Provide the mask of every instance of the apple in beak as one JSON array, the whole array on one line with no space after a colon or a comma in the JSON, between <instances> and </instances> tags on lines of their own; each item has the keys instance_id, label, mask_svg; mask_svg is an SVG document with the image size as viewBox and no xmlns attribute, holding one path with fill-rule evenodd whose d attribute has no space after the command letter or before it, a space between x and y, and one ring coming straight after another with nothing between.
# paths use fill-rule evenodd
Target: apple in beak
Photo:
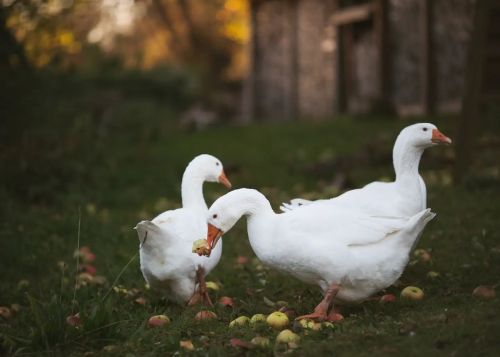
<instances>
[{"instance_id":1,"label":"apple in beak","mask_svg":"<svg viewBox=\"0 0 500 357\"><path fill-rule=\"evenodd\" d=\"M224 185L226 188L231 189L232 185L225 174L223 170L222 172L218 178L218 182Z\"/></svg>"},{"instance_id":2,"label":"apple in beak","mask_svg":"<svg viewBox=\"0 0 500 357\"><path fill-rule=\"evenodd\" d=\"M222 235L223 233L220 229L209 223L208 224L208 231L206 240L208 241L208 244L211 250L215 247L218 241Z\"/></svg>"},{"instance_id":3,"label":"apple in beak","mask_svg":"<svg viewBox=\"0 0 500 357\"><path fill-rule=\"evenodd\" d=\"M451 144L452 142L452 140L448 137L446 136L437 129L433 129L432 132L432 136L431 140L433 143L440 144Z\"/></svg>"}]
</instances>

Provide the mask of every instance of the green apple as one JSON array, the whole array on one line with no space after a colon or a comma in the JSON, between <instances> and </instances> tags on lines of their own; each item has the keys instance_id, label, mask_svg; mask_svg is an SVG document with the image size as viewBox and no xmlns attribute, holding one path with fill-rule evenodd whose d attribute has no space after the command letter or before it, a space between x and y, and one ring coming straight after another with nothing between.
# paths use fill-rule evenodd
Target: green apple
<instances>
[{"instance_id":1,"label":"green apple","mask_svg":"<svg viewBox=\"0 0 500 357\"><path fill-rule=\"evenodd\" d=\"M206 284L206 288L214 291L219 291L220 289L217 283L216 283L212 281L207 281Z\"/></svg>"},{"instance_id":2,"label":"green apple","mask_svg":"<svg viewBox=\"0 0 500 357\"><path fill-rule=\"evenodd\" d=\"M404 288L401 293L401 298L409 300L418 301L423 299L424 297L424 293L420 288L412 286L407 286L409 287Z\"/></svg>"},{"instance_id":3,"label":"green apple","mask_svg":"<svg viewBox=\"0 0 500 357\"><path fill-rule=\"evenodd\" d=\"M432 280L437 279L439 276L440 278L440 273L439 273L435 271L429 271L427 274L427 278L428 278Z\"/></svg>"},{"instance_id":4,"label":"green apple","mask_svg":"<svg viewBox=\"0 0 500 357\"><path fill-rule=\"evenodd\" d=\"M269 346L270 345L270 341L267 337L257 336L251 340L251 342L252 344L259 347L263 347L264 348Z\"/></svg>"},{"instance_id":5,"label":"green apple","mask_svg":"<svg viewBox=\"0 0 500 357\"><path fill-rule=\"evenodd\" d=\"M300 341L300 336L288 329L284 329L286 330L281 331L276 338L276 342L279 343L289 343L291 342L296 343Z\"/></svg>"},{"instance_id":6,"label":"green apple","mask_svg":"<svg viewBox=\"0 0 500 357\"><path fill-rule=\"evenodd\" d=\"M246 316L241 316L237 318L230 322L229 327L244 326L249 324L250 320L250 318Z\"/></svg>"},{"instance_id":7,"label":"green apple","mask_svg":"<svg viewBox=\"0 0 500 357\"><path fill-rule=\"evenodd\" d=\"M282 312L277 311L272 313L267 317L266 321L268 325L277 330L281 330L287 326L288 326L289 322L289 318L286 314Z\"/></svg>"},{"instance_id":8,"label":"green apple","mask_svg":"<svg viewBox=\"0 0 500 357\"><path fill-rule=\"evenodd\" d=\"M322 325L321 324L309 319L303 319L299 320L299 322L300 326L301 325L303 329L313 330L314 331L318 331L322 329Z\"/></svg>"},{"instance_id":9,"label":"green apple","mask_svg":"<svg viewBox=\"0 0 500 357\"><path fill-rule=\"evenodd\" d=\"M250 322L251 325L256 325L254 324L266 322L266 315L262 314L256 314L251 317Z\"/></svg>"}]
</instances>

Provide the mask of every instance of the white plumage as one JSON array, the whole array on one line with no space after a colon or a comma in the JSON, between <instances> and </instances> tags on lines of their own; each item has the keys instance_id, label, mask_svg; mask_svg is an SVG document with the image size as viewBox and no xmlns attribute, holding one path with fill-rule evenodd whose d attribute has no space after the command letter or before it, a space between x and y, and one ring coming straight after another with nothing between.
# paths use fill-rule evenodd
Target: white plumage
<instances>
[{"instance_id":1,"label":"white plumage","mask_svg":"<svg viewBox=\"0 0 500 357\"><path fill-rule=\"evenodd\" d=\"M139 222L136 227L140 243L140 258L141 270L146 281L154 288L161 291L167 298L181 304L188 302L195 303L204 300L211 305L205 290L204 283L204 276L210 272L219 262L223 246L217 247L209 257L197 256L191 252L194 240L205 238L207 231L206 216L208 209L203 196L203 182L221 182L230 188L230 184L225 175L221 162L216 158L210 155L200 155L193 159L185 170L182 181L182 208L163 212L152 220Z\"/></svg>"}]
</instances>

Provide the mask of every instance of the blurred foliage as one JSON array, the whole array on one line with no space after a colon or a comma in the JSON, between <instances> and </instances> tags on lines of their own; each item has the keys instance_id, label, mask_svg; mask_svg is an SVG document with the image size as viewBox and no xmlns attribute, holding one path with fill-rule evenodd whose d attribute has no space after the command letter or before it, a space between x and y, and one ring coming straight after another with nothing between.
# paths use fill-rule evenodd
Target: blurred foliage
<instances>
[{"instance_id":1,"label":"blurred foliage","mask_svg":"<svg viewBox=\"0 0 500 357\"><path fill-rule=\"evenodd\" d=\"M0 76L5 77L11 71L17 68L38 72L49 69L56 72L100 73L104 75L103 81L107 81L116 74L108 75L106 71L128 70L126 77L141 86L146 79L149 89L163 86L174 87L178 84L175 79L170 83L164 83L175 73L189 73L191 82L197 82L197 88L204 102L209 103L219 100L220 92L232 93L244 75L247 67L245 49L249 36L247 18L249 9L246 0L218 0L207 2L188 0L100 0L96 1L74 0L3 0L0 5ZM139 80L139 71L151 71ZM168 76L163 68L171 68Z\"/></svg>"}]
</instances>

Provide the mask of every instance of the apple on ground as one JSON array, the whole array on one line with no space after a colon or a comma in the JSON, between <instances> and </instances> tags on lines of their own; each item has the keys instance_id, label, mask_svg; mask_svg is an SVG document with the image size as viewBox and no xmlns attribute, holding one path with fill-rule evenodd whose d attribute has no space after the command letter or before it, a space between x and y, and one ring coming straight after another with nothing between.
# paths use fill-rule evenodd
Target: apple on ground
<instances>
[{"instance_id":1,"label":"apple on ground","mask_svg":"<svg viewBox=\"0 0 500 357\"><path fill-rule=\"evenodd\" d=\"M487 300L493 299L496 297L496 293L494 287L482 285L477 287L473 290L473 296L481 298Z\"/></svg>"},{"instance_id":2,"label":"apple on ground","mask_svg":"<svg viewBox=\"0 0 500 357\"><path fill-rule=\"evenodd\" d=\"M435 271L429 271L427 274L427 278L428 278L432 280L437 279L440 275L440 273Z\"/></svg>"},{"instance_id":3,"label":"apple on ground","mask_svg":"<svg viewBox=\"0 0 500 357\"><path fill-rule=\"evenodd\" d=\"M219 305L221 305L225 307L234 307L234 302L232 298L226 296L222 296L218 301Z\"/></svg>"},{"instance_id":4,"label":"apple on ground","mask_svg":"<svg viewBox=\"0 0 500 357\"><path fill-rule=\"evenodd\" d=\"M193 344L191 340L181 340L179 343L180 347L187 351L194 351L195 349Z\"/></svg>"},{"instance_id":5,"label":"apple on ground","mask_svg":"<svg viewBox=\"0 0 500 357\"><path fill-rule=\"evenodd\" d=\"M220 289L218 284L212 281L207 281L206 284L206 288L214 291L219 291Z\"/></svg>"},{"instance_id":6,"label":"apple on ground","mask_svg":"<svg viewBox=\"0 0 500 357\"><path fill-rule=\"evenodd\" d=\"M401 298L409 300L418 301L423 299L424 297L424 293L420 288L412 286L407 286L409 287L404 288L401 293Z\"/></svg>"},{"instance_id":7,"label":"apple on ground","mask_svg":"<svg viewBox=\"0 0 500 357\"><path fill-rule=\"evenodd\" d=\"M281 330L288 326L289 322L288 316L285 313L277 311L272 313L267 317L266 321L268 325L277 330Z\"/></svg>"},{"instance_id":8,"label":"apple on ground","mask_svg":"<svg viewBox=\"0 0 500 357\"><path fill-rule=\"evenodd\" d=\"M256 314L251 317L250 322L251 325L254 325L258 323L262 323L266 322L266 315L262 314Z\"/></svg>"},{"instance_id":9,"label":"apple on ground","mask_svg":"<svg viewBox=\"0 0 500 357\"><path fill-rule=\"evenodd\" d=\"M237 318L230 322L229 327L244 326L249 324L250 320L250 318L246 316L241 316Z\"/></svg>"},{"instance_id":10,"label":"apple on ground","mask_svg":"<svg viewBox=\"0 0 500 357\"><path fill-rule=\"evenodd\" d=\"M252 344L256 346L264 348L269 346L270 345L270 341L269 338L261 336L255 336L251 341Z\"/></svg>"},{"instance_id":11,"label":"apple on ground","mask_svg":"<svg viewBox=\"0 0 500 357\"><path fill-rule=\"evenodd\" d=\"M164 315L156 315L151 317L150 317L148 321L148 325L151 327L158 327L166 325L170 323L170 320L168 316Z\"/></svg>"},{"instance_id":12,"label":"apple on ground","mask_svg":"<svg viewBox=\"0 0 500 357\"><path fill-rule=\"evenodd\" d=\"M217 317L217 316L214 312L206 310L205 310L198 312L195 316L195 320L201 321L202 320L207 320L216 319Z\"/></svg>"},{"instance_id":13,"label":"apple on ground","mask_svg":"<svg viewBox=\"0 0 500 357\"><path fill-rule=\"evenodd\" d=\"M0 317L1 317L6 320L10 319L12 316L11 310L7 307L3 306L0 306Z\"/></svg>"},{"instance_id":14,"label":"apple on ground","mask_svg":"<svg viewBox=\"0 0 500 357\"><path fill-rule=\"evenodd\" d=\"M386 294L382 296L379 301L381 303L388 303L395 302L396 300L396 296L392 294Z\"/></svg>"},{"instance_id":15,"label":"apple on ground","mask_svg":"<svg viewBox=\"0 0 500 357\"><path fill-rule=\"evenodd\" d=\"M276 342L279 343L292 343L290 342L296 343L300 341L300 336L288 329L285 329L280 332L276 338Z\"/></svg>"}]
</instances>

